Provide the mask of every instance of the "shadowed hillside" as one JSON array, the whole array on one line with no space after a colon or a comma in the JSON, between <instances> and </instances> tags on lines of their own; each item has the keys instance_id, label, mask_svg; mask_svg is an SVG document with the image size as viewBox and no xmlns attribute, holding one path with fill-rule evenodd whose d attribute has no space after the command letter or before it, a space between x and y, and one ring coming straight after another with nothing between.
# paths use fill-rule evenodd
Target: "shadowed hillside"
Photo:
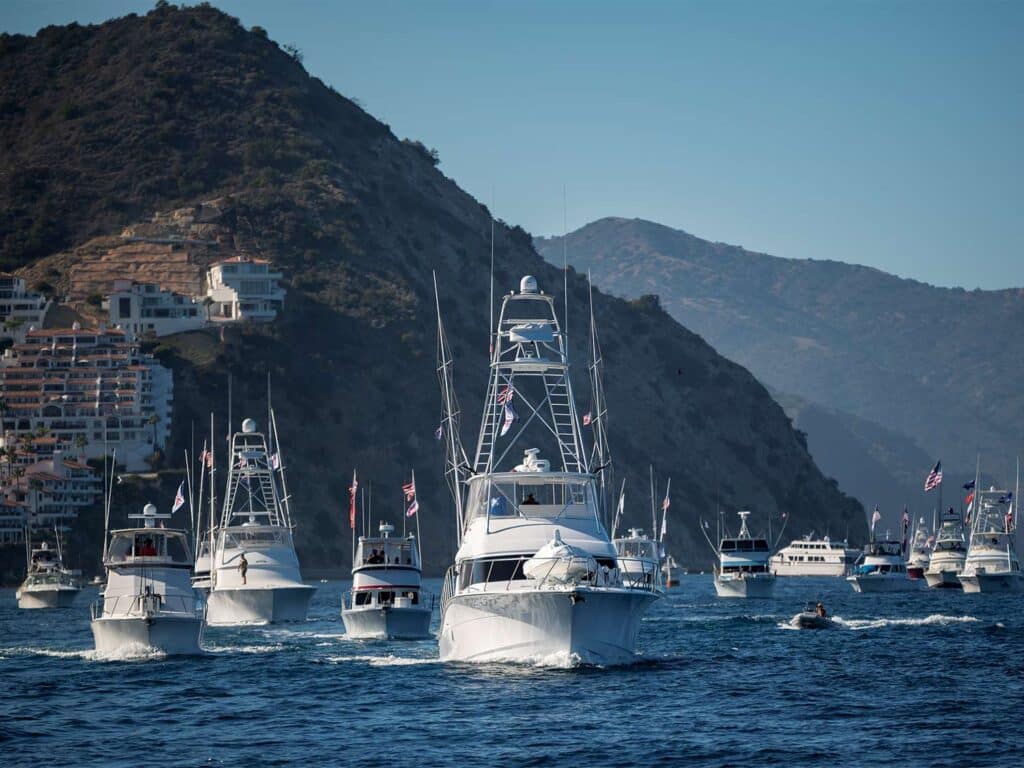
<instances>
[{"instance_id":1,"label":"shadowed hillside","mask_svg":"<svg viewBox=\"0 0 1024 768\"><path fill-rule=\"evenodd\" d=\"M266 421L265 382L270 373L304 563L316 567L348 566L347 487L355 465L365 486L373 480L375 518L401 515L400 485L415 467L420 494L426 562L435 573L449 560L453 543L453 513L441 478L442 451L432 437L439 418L431 276L436 269L470 443L484 391L490 222L487 210L438 171L436 157L419 142L401 141L384 125L304 71L298 58L214 8L163 8L92 27L47 28L34 37L0 36L0 178L0 228L5 264L58 291L77 262L127 228L168 210L217 199L219 236L212 248L271 259L286 275L289 291L283 314L273 325L231 329L224 337L202 331L159 340L153 352L175 369L175 425L167 465L178 464L192 428L203 435L210 409L216 410L218 440L224 435L228 373L234 380L234 414ZM613 450L632 490L628 516L642 524L647 515L646 476L648 462L673 479L669 548L687 561L708 556L697 544L696 516L714 505L716 485L726 508L742 505L765 515L788 511L795 527L865 530L862 508L819 473L784 413L752 376L673 321L651 297L629 302L597 293L594 299L606 356ZM561 294L562 274L539 258L524 230L501 225L496 230L497 287L508 291L527 273L536 275L543 289ZM586 396L583 311L571 312L578 393ZM569 275L570 305L583 309L588 291L582 275Z\"/></svg>"}]
</instances>

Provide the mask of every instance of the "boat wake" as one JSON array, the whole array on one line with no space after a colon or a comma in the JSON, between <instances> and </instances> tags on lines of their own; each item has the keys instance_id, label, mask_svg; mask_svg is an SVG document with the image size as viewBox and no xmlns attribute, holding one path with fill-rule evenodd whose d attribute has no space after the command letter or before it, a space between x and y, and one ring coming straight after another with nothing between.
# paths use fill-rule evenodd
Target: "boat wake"
<instances>
[{"instance_id":1,"label":"boat wake","mask_svg":"<svg viewBox=\"0 0 1024 768\"><path fill-rule=\"evenodd\" d=\"M884 618L864 619L852 619L848 620L838 616L830 617L836 628L856 631L892 627L942 626L979 622L977 618L970 616L950 616L939 614L934 614L924 618L888 619ZM792 630L798 630L802 628L792 619L784 619L776 625L779 629Z\"/></svg>"},{"instance_id":2,"label":"boat wake","mask_svg":"<svg viewBox=\"0 0 1024 768\"><path fill-rule=\"evenodd\" d=\"M435 658L400 657L392 655L384 656L361 655L349 655L345 656L329 656L325 660L332 663L362 662L374 667L395 667L440 664L439 660Z\"/></svg>"},{"instance_id":3,"label":"boat wake","mask_svg":"<svg viewBox=\"0 0 1024 768\"><path fill-rule=\"evenodd\" d=\"M283 650L285 646L281 644L268 644L266 645L204 645L204 650L209 653L221 655L244 654L257 654L274 653Z\"/></svg>"},{"instance_id":4,"label":"boat wake","mask_svg":"<svg viewBox=\"0 0 1024 768\"><path fill-rule=\"evenodd\" d=\"M131 643L119 648L117 652L109 653L100 653L92 649L72 650L63 650L29 647L8 649L11 655L38 656L65 659L79 659L89 661L142 661L166 658L166 653L140 643Z\"/></svg>"}]
</instances>

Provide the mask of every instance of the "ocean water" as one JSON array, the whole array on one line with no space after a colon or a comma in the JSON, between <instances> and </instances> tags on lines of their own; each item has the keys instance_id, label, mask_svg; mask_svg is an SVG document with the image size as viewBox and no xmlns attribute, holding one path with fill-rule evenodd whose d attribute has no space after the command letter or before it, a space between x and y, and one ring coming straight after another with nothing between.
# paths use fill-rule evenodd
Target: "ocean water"
<instances>
[{"instance_id":1,"label":"ocean water","mask_svg":"<svg viewBox=\"0 0 1024 768\"><path fill-rule=\"evenodd\" d=\"M613 668L575 667L570 659L544 659L532 664L459 665L438 663L436 642L359 642L346 639L338 608L347 582L320 583L307 623L258 628L208 629L205 642L209 652L202 658L165 658L145 654L117 660L95 658L87 614L95 587L80 596L76 607L65 611L18 611L12 590L0 590L0 765L7 766L434 766L598 766L703 765L1024 766L1024 596L967 595L929 590L893 595L856 595L839 579L780 579L774 600L716 600L710 577L692 575L656 605L644 621L636 664ZM823 631L799 631L787 625L806 600L824 600L840 627Z\"/></svg>"}]
</instances>

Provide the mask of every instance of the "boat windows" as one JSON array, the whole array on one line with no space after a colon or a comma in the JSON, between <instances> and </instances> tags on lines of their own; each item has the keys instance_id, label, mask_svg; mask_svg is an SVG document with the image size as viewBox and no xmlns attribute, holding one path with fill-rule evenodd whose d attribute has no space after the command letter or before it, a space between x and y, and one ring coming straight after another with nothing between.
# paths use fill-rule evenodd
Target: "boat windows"
<instances>
[{"instance_id":1,"label":"boat windows","mask_svg":"<svg viewBox=\"0 0 1024 768\"><path fill-rule=\"evenodd\" d=\"M487 478L481 478L472 485L468 501L470 518L489 515L496 518L519 516L553 518L557 517L584 518L593 517L596 509L589 480L544 481L523 472L521 478L495 480L488 485Z\"/></svg>"},{"instance_id":2,"label":"boat windows","mask_svg":"<svg viewBox=\"0 0 1024 768\"><path fill-rule=\"evenodd\" d=\"M756 551L761 552L770 550L765 539L723 539L721 542L720 551L738 551L747 552Z\"/></svg>"},{"instance_id":3,"label":"boat windows","mask_svg":"<svg viewBox=\"0 0 1024 768\"><path fill-rule=\"evenodd\" d=\"M365 565L403 565L416 566L416 552L411 542L398 539L392 540L377 539L366 541L360 541L357 557L358 561Z\"/></svg>"},{"instance_id":4,"label":"boat windows","mask_svg":"<svg viewBox=\"0 0 1024 768\"><path fill-rule=\"evenodd\" d=\"M503 559L481 559L463 562L460 567L459 580L460 591L473 584L483 584L497 582L506 582L516 580L523 580L527 578L522 569L524 564L530 557L524 556L519 558Z\"/></svg>"},{"instance_id":5,"label":"boat windows","mask_svg":"<svg viewBox=\"0 0 1024 768\"><path fill-rule=\"evenodd\" d=\"M224 548L255 549L267 548L277 545L283 545L287 544L285 531L277 529L254 529L237 526L225 533Z\"/></svg>"},{"instance_id":6,"label":"boat windows","mask_svg":"<svg viewBox=\"0 0 1024 768\"><path fill-rule=\"evenodd\" d=\"M107 558L112 561L127 561L133 558L153 558L170 559L173 563L191 564L191 558L185 540L180 533L171 533L161 530L154 529L143 531L114 533L108 547Z\"/></svg>"},{"instance_id":7,"label":"boat windows","mask_svg":"<svg viewBox=\"0 0 1024 768\"><path fill-rule=\"evenodd\" d=\"M372 602L373 596L371 592L367 591L359 591L355 593L355 606L361 606L370 605Z\"/></svg>"}]
</instances>

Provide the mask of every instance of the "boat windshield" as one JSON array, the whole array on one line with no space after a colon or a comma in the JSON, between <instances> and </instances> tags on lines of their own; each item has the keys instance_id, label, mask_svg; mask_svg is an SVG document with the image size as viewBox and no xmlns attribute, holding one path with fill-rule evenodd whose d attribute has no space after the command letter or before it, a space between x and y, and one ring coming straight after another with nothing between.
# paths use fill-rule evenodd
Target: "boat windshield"
<instances>
[{"instance_id":1,"label":"boat windshield","mask_svg":"<svg viewBox=\"0 0 1024 768\"><path fill-rule=\"evenodd\" d=\"M654 542L649 540L620 540L616 542L616 546L619 556L626 557L649 559L657 559Z\"/></svg>"},{"instance_id":2,"label":"boat windshield","mask_svg":"<svg viewBox=\"0 0 1024 768\"><path fill-rule=\"evenodd\" d=\"M112 534L107 556L110 562L129 562L138 558L168 560L174 563L191 564L188 548L183 534L159 529L148 529L140 531L119 531Z\"/></svg>"},{"instance_id":3,"label":"boat windshield","mask_svg":"<svg viewBox=\"0 0 1024 768\"><path fill-rule=\"evenodd\" d=\"M724 552L730 552L734 551L749 552L755 551L759 552L768 551L769 547L767 541L763 539L722 539L720 550Z\"/></svg>"},{"instance_id":4,"label":"boat windshield","mask_svg":"<svg viewBox=\"0 0 1024 768\"><path fill-rule=\"evenodd\" d=\"M487 477L474 478L471 482L468 504L469 517L483 517L489 514L493 517L555 518L594 518L596 508L590 479L567 479L563 477L549 480L526 473L520 477L493 478L489 483Z\"/></svg>"},{"instance_id":5,"label":"boat windshield","mask_svg":"<svg viewBox=\"0 0 1024 768\"><path fill-rule=\"evenodd\" d=\"M356 562L366 565L417 565L415 548L409 540L382 538L360 539Z\"/></svg>"},{"instance_id":6,"label":"boat windshield","mask_svg":"<svg viewBox=\"0 0 1024 768\"><path fill-rule=\"evenodd\" d=\"M288 545L289 534L287 530L276 526L256 526L250 527L243 525L241 526L231 526L224 534L224 548L255 549L264 549L278 545Z\"/></svg>"}]
</instances>

